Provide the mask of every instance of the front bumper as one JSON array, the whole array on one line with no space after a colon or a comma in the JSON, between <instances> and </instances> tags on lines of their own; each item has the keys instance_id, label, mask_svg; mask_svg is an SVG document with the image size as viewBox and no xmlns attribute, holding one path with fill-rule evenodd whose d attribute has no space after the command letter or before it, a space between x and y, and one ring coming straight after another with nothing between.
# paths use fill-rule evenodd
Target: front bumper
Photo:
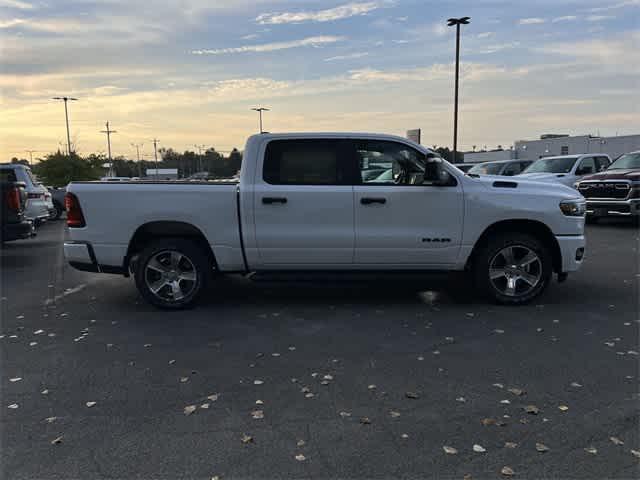
<instances>
[{"instance_id":1,"label":"front bumper","mask_svg":"<svg viewBox=\"0 0 640 480\"><path fill-rule=\"evenodd\" d=\"M556 236L560 248L561 258L560 273L564 273L573 272L579 270L583 262L585 254L586 244L584 235L569 235L565 236Z\"/></svg>"},{"instance_id":2,"label":"front bumper","mask_svg":"<svg viewBox=\"0 0 640 480\"><path fill-rule=\"evenodd\" d=\"M587 199L586 201L587 215L596 217L613 216L640 216L640 199L616 200L591 200Z\"/></svg>"}]
</instances>

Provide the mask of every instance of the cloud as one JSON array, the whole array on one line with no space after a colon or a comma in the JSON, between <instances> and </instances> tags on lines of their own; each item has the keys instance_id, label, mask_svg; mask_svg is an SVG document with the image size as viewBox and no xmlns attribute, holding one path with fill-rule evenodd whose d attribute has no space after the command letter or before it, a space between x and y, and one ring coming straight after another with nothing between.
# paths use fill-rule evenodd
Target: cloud
<instances>
[{"instance_id":1,"label":"cloud","mask_svg":"<svg viewBox=\"0 0 640 480\"><path fill-rule=\"evenodd\" d=\"M640 6L640 0L627 0L619 3L607 6L590 8L588 11L595 13L600 12L632 6Z\"/></svg>"},{"instance_id":2,"label":"cloud","mask_svg":"<svg viewBox=\"0 0 640 480\"><path fill-rule=\"evenodd\" d=\"M267 13L259 15L255 21L261 24L283 24L313 22L329 22L366 14L381 7L380 2L362 2L360 3L350 3L328 9L315 11L288 12L276 13Z\"/></svg>"},{"instance_id":3,"label":"cloud","mask_svg":"<svg viewBox=\"0 0 640 480\"><path fill-rule=\"evenodd\" d=\"M638 71L640 63L640 53L635 46L640 42L640 31L631 32L608 39L603 39L585 40L573 42L559 43L554 43L542 46L533 50L545 53L573 57L584 62L594 65L609 66L614 66L621 71L629 73Z\"/></svg>"},{"instance_id":4,"label":"cloud","mask_svg":"<svg viewBox=\"0 0 640 480\"><path fill-rule=\"evenodd\" d=\"M495 35L495 32L489 31L488 32L484 32L477 34L477 38L482 39L491 37Z\"/></svg>"},{"instance_id":5,"label":"cloud","mask_svg":"<svg viewBox=\"0 0 640 480\"><path fill-rule=\"evenodd\" d=\"M521 25L526 25L541 24L545 23L545 19L537 17L534 17L530 18L526 18L520 19L518 23Z\"/></svg>"},{"instance_id":6,"label":"cloud","mask_svg":"<svg viewBox=\"0 0 640 480\"><path fill-rule=\"evenodd\" d=\"M325 58L324 61L327 62L354 59L362 58L367 56L370 54L367 52L357 52L352 54L333 56L334 57Z\"/></svg>"},{"instance_id":7,"label":"cloud","mask_svg":"<svg viewBox=\"0 0 640 480\"><path fill-rule=\"evenodd\" d=\"M247 34L249 35L242 36L241 39L246 40L250 40L258 38L260 36L257 34Z\"/></svg>"},{"instance_id":8,"label":"cloud","mask_svg":"<svg viewBox=\"0 0 640 480\"><path fill-rule=\"evenodd\" d=\"M613 19L615 18L615 16L607 15L591 15L586 17L586 20L590 22L595 22Z\"/></svg>"},{"instance_id":9,"label":"cloud","mask_svg":"<svg viewBox=\"0 0 640 480\"><path fill-rule=\"evenodd\" d=\"M22 1L18 0L0 0L0 7L17 9L26 10L30 10L35 8L32 4Z\"/></svg>"},{"instance_id":10,"label":"cloud","mask_svg":"<svg viewBox=\"0 0 640 480\"><path fill-rule=\"evenodd\" d=\"M259 53L276 51L301 47L312 46L316 47L321 45L335 43L344 40L346 37L334 36L315 36L303 39L284 42L276 42L270 43L218 49L206 49L192 50L191 53L195 55L217 55L239 53Z\"/></svg>"},{"instance_id":11,"label":"cloud","mask_svg":"<svg viewBox=\"0 0 640 480\"><path fill-rule=\"evenodd\" d=\"M0 21L0 29L6 29L15 27L25 23L25 20L16 18L17 19L1 20Z\"/></svg>"},{"instance_id":12,"label":"cloud","mask_svg":"<svg viewBox=\"0 0 640 480\"><path fill-rule=\"evenodd\" d=\"M520 42L512 42L500 44L490 45L485 48L481 50L481 53L488 54L499 52L504 50L516 48L520 46Z\"/></svg>"},{"instance_id":13,"label":"cloud","mask_svg":"<svg viewBox=\"0 0 640 480\"><path fill-rule=\"evenodd\" d=\"M567 15L569 16L565 16L557 17L552 19L552 23L555 23L567 21L573 21L577 20L578 17L574 15Z\"/></svg>"}]
</instances>

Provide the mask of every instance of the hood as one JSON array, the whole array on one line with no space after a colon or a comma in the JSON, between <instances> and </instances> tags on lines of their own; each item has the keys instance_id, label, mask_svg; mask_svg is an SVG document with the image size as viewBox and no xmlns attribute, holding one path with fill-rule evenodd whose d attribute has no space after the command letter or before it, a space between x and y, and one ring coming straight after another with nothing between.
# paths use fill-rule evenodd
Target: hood
<instances>
[{"instance_id":1,"label":"hood","mask_svg":"<svg viewBox=\"0 0 640 480\"><path fill-rule=\"evenodd\" d=\"M511 177L488 175L484 175L477 177L470 177L484 185L488 189L499 189L503 191L511 191L515 196L521 193L532 194L541 194L547 196L556 196L564 199L575 198L581 195L572 188L559 182L529 178L525 175L519 175ZM515 183L515 188L512 187Z\"/></svg>"},{"instance_id":2,"label":"hood","mask_svg":"<svg viewBox=\"0 0 640 480\"><path fill-rule=\"evenodd\" d=\"M640 169L613 169L611 170L606 170L602 172L584 177L581 181L590 180L621 180L640 181Z\"/></svg>"},{"instance_id":3,"label":"hood","mask_svg":"<svg viewBox=\"0 0 640 480\"><path fill-rule=\"evenodd\" d=\"M519 178L524 178L532 180L541 181L561 181L562 178L565 178L571 174L558 174L546 172L540 172L538 173L524 173L517 176Z\"/></svg>"}]
</instances>

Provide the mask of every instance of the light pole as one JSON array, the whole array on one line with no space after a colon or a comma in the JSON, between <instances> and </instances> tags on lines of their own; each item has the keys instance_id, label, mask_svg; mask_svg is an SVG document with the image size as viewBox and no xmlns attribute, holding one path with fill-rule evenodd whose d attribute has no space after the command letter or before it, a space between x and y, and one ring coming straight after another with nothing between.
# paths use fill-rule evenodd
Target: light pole
<instances>
[{"instance_id":1,"label":"light pole","mask_svg":"<svg viewBox=\"0 0 640 480\"><path fill-rule=\"evenodd\" d=\"M142 177L142 167L140 161L140 153L139 149L143 147L145 145L143 144L139 144L131 143L131 146L136 148L137 156L138 169L139 177Z\"/></svg>"},{"instance_id":2,"label":"light pole","mask_svg":"<svg viewBox=\"0 0 640 480\"><path fill-rule=\"evenodd\" d=\"M202 173L203 168L202 149L203 149L207 146L203 144L201 145L199 145L195 144L194 147L198 149L199 155L199 169Z\"/></svg>"},{"instance_id":3,"label":"light pole","mask_svg":"<svg viewBox=\"0 0 640 480\"><path fill-rule=\"evenodd\" d=\"M29 153L30 157L29 165L32 166L33 162L33 159L32 154L37 152L39 151L33 150L25 150L25 152Z\"/></svg>"},{"instance_id":4,"label":"light pole","mask_svg":"<svg viewBox=\"0 0 640 480\"><path fill-rule=\"evenodd\" d=\"M262 135L263 131L262 112L266 111L270 111L270 109L262 107L258 107L250 109L259 113L259 124L260 132Z\"/></svg>"},{"instance_id":5,"label":"light pole","mask_svg":"<svg viewBox=\"0 0 640 480\"><path fill-rule=\"evenodd\" d=\"M458 119L459 74L459 64L460 42L460 26L469 24L470 17L463 17L461 18L452 18L448 19L447 24L449 26L456 26L456 53L455 76L455 88L454 111L454 128L453 151L453 158L452 163L457 163L457 141Z\"/></svg>"},{"instance_id":6,"label":"light pole","mask_svg":"<svg viewBox=\"0 0 640 480\"><path fill-rule=\"evenodd\" d=\"M64 96L65 97L53 97L52 99L56 100L60 100L64 101L65 112L66 126L67 135L68 155L71 155L71 149L70 134L69 123L67 103L69 101L77 101L77 98Z\"/></svg>"},{"instance_id":7,"label":"light pole","mask_svg":"<svg viewBox=\"0 0 640 480\"><path fill-rule=\"evenodd\" d=\"M109 122L107 120L106 125L106 130L104 131L99 132L101 133L105 133L107 137L108 155L109 162L110 166L109 171L111 177L113 177L113 167L111 151L110 140L110 135L113 133L117 133L117 131L111 130L109 126Z\"/></svg>"},{"instance_id":8,"label":"light pole","mask_svg":"<svg viewBox=\"0 0 640 480\"><path fill-rule=\"evenodd\" d=\"M159 140L155 138L153 139L154 149L155 164L156 170L156 181L159 177L158 159L157 154L157 144L159 141Z\"/></svg>"}]
</instances>

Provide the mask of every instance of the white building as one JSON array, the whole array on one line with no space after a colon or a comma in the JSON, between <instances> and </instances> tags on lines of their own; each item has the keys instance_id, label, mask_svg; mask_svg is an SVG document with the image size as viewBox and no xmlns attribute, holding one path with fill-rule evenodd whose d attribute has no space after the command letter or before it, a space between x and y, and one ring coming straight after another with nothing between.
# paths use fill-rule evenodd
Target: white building
<instances>
[{"instance_id":1,"label":"white building","mask_svg":"<svg viewBox=\"0 0 640 480\"><path fill-rule=\"evenodd\" d=\"M543 135L537 140L517 140L514 146L507 150L464 152L464 163L472 163L498 160L519 159L536 160L543 157L589 153L607 153L612 160L625 153L640 150L640 134L609 137L604 137L588 135L575 136L552 134Z\"/></svg>"},{"instance_id":2,"label":"white building","mask_svg":"<svg viewBox=\"0 0 640 480\"><path fill-rule=\"evenodd\" d=\"M171 169L146 169L146 178L154 180L178 180L178 169L169 168Z\"/></svg>"}]
</instances>

